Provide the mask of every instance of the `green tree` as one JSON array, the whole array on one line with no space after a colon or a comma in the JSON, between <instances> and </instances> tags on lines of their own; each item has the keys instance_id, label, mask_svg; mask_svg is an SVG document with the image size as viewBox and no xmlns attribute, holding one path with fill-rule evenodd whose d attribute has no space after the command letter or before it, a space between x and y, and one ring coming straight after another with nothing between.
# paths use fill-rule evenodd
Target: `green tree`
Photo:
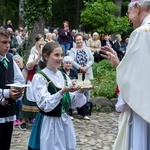
<instances>
[{"instance_id":1,"label":"green tree","mask_svg":"<svg viewBox=\"0 0 150 150\"><path fill-rule=\"evenodd\" d=\"M84 6L83 0L62 0L64 1L60 0L53 0L52 7L52 13L51 26L54 26L55 24L59 27L62 27L62 22L66 20L69 21L70 27L71 29L75 28L79 28L78 27L80 23L80 16L81 10Z\"/></svg>"},{"instance_id":2,"label":"green tree","mask_svg":"<svg viewBox=\"0 0 150 150\"><path fill-rule=\"evenodd\" d=\"M126 16L122 17L115 17L115 13L119 10L119 6L115 5L112 1L102 0L89 0L88 2L84 1L85 5L85 9L81 12L81 20L85 27L87 27L92 31L98 31L99 33L103 33L107 32L109 33L120 32L118 33L126 32L128 29L129 24L128 19Z\"/></svg>"},{"instance_id":3,"label":"green tree","mask_svg":"<svg viewBox=\"0 0 150 150\"><path fill-rule=\"evenodd\" d=\"M97 86L99 86L96 89L91 91L91 97L103 97L112 98L116 97L116 92L115 94L116 86L116 72L115 68L111 65L109 61L104 59L105 60L103 60L98 63L94 63L92 67L93 70L94 80L92 81L92 85Z\"/></svg>"},{"instance_id":4,"label":"green tree","mask_svg":"<svg viewBox=\"0 0 150 150\"><path fill-rule=\"evenodd\" d=\"M45 24L49 22L52 14L51 8L52 2L52 0L25 0L25 13L24 11L25 24L27 27L29 31L29 40L28 48L26 49L30 50L31 48L35 43L35 38L37 35L38 34L42 34L44 30L45 26Z\"/></svg>"},{"instance_id":5,"label":"green tree","mask_svg":"<svg viewBox=\"0 0 150 150\"><path fill-rule=\"evenodd\" d=\"M19 26L25 27L24 26L24 12L23 14L24 10L24 0L19 0Z\"/></svg>"},{"instance_id":6,"label":"green tree","mask_svg":"<svg viewBox=\"0 0 150 150\"><path fill-rule=\"evenodd\" d=\"M11 20L15 28L19 27L18 26L18 22L19 14L18 15L19 7L19 0L0 0L0 26L6 23L8 21L6 20Z\"/></svg>"}]
</instances>

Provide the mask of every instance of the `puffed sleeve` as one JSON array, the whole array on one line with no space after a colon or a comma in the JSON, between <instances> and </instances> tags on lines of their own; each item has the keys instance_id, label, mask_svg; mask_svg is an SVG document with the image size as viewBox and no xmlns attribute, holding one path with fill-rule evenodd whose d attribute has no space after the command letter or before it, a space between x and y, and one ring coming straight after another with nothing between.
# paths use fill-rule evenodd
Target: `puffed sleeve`
<instances>
[{"instance_id":1,"label":"puffed sleeve","mask_svg":"<svg viewBox=\"0 0 150 150\"><path fill-rule=\"evenodd\" d=\"M60 94L60 92L58 92L54 94L51 95L48 91L47 84L47 80L42 77L41 75L37 74L35 75L34 76L32 82L33 90L33 94L36 102L39 108L45 112L47 112L51 111L59 104L61 99L62 99L63 95Z\"/></svg>"}]
</instances>

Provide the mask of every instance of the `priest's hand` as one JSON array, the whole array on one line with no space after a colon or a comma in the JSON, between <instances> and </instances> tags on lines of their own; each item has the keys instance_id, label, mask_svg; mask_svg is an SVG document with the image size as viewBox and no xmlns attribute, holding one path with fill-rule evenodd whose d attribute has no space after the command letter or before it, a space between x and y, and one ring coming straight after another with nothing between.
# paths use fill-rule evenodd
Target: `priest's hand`
<instances>
[{"instance_id":1,"label":"priest's hand","mask_svg":"<svg viewBox=\"0 0 150 150\"><path fill-rule=\"evenodd\" d=\"M102 55L101 53L100 55L108 60L109 60L110 63L115 67L117 67L119 65L120 61L118 58L116 51L114 51L111 47L105 46L101 48Z\"/></svg>"}]
</instances>

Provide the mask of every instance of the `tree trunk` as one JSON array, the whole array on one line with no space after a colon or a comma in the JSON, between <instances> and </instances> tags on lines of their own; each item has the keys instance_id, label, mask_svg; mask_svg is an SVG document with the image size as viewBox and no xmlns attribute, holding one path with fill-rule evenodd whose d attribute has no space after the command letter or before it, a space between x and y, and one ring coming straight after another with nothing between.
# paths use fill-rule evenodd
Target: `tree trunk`
<instances>
[{"instance_id":1,"label":"tree trunk","mask_svg":"<svg viewBox=\"0 0 150 150\"><path fill-rule=\"evenodd\" d=\"M19 0L19 26L25 27L24 26L24 13L23 15L24 11L24 0Z\"/></svg>"},{"instance_id":2,"label":"tree trunk","mask_svg":"<svg viewBox=\"0 0 150 150\"><path fill-rule=\"evenodd\" d=\"M82 8L83 0L76 0L76 24L75 25L77 26L75 26L77 30L79 28L80 20L81 8Z\"/></svg>"},{"instance_id":3,"label":"tree trunk","mask_svg":"<svg viewBox=\"0 0 150 150\"><path fill-rule=\"evenodd\" d=\"M118 12L117 12L114 14L116 18L121 17L121 12L122 4L123 0L115 0L115 2L114 0L115 4L119 6L119 8ZM114 42L115 38L115 33L113 33L112 35L112 39Z\"/></svg>"},{"instance_id":4,"label":"tree trunk","mask_svg":"<svg viewBox=\"0 0 150 150\"><path fill-rule=\"evenodd\" d=\"M115 0L115 4L119 6L119 8L118 12L115 13L116 18L117 17L121 17L121 12L122 4L123 0Z\"/></svg>"},{"instance_id":5,"label":"tree trunk","mask_svg":"<svg viewBox=\"0 0 150 150\"><path fill-rule=\"evenodd\" d=\"M4 1L6 0L0 0L0 26L2 26L6 23L5 18L3 14L2 6L3 7L4 7L6 2Z\"/></svg>"},{"instance_id":6,"label":"tree trunk","mask_svg":"<svg viewBox=\"0 0 150 150\"><path fill-rule=\"evenodd\" d=\"M27 59L29 55L31 49L35 44L36 40L35 42L35 39L38 33L39 34L43 34L43 33L45 26L45 19L42 17L40 20L36 21L35 20L34 27L29 34L28 44L27 49L28 51L25 57Z\"/></svg>"}]
</instances>

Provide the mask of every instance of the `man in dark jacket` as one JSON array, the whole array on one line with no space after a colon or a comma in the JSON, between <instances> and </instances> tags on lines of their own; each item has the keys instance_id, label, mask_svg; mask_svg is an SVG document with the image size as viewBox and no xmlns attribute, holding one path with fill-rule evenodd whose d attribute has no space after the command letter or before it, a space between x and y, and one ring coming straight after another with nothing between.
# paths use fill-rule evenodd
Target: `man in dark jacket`
<instances>
[{"instance_id":1,"label":"man in dark jacket","mask_svg":"<svg viewBox=\"0 0 150 150\"><path fill-rule=\"evenodd\" d=\"M119 60L122 60L123 56L124 57L126 50L125 44L122 42L122 39L120 34L117 34L116 37L116 42L114 44L114 49L117 53Z\"/></svg>"}]
</instances>

